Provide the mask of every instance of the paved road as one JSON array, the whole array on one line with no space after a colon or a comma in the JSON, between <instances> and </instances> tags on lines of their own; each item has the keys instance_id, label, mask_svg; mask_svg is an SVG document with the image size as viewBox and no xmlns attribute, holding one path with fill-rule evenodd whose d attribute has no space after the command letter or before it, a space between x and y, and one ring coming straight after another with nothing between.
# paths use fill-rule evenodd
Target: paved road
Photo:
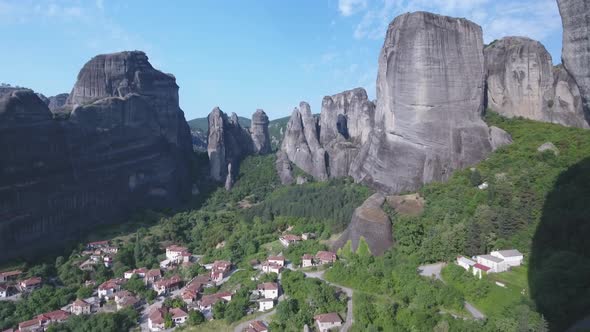
<instances>
[{"instance_id":1,"label":"paved road","mask_svg":"<svg viewBox=\"0 0 590 332\"><path fill-rule=\"evenodd\" d=\"M482 313L471 304L469 302L465 301L464 306L467 311L476 319L478 319L480 320L485 318L485 315Z\"/></svg>"}]
</instances>

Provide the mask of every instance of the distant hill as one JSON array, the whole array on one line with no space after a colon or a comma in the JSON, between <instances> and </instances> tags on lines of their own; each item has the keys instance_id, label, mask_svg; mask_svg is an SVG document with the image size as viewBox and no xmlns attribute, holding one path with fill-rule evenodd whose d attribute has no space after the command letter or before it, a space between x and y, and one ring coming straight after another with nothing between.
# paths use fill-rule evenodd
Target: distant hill
<instances>
[{"instance_id":1,"label":"distant hill","mask_svg":"<svg viewBox=\"0 0 590 332\"><path fill-rule=\"evenodd\" d=\"M270 121L269 126L269 132L271 141L271 145L274 150L278 149L282 140L285 128L291 116L287 116ZM193 132L193 136L195 136L195 133L200 133L201 139L207 134L208 126L208 117L201 117L203 118L198 118L188 121L189 127L191 128L191 132ZM242 127L250 127L251 123L250 119L243 117L238 117L239 122Z\"/></svg>"}]
</instances>

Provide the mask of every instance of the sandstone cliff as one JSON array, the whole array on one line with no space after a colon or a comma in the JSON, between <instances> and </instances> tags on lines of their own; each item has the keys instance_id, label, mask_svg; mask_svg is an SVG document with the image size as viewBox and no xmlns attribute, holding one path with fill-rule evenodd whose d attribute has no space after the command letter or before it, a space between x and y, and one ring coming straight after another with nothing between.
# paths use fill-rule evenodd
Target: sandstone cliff
<instances>
[{"instance_id":1,"label":"sandstone cliff","mask_svg":"<svg viewBox=\"0 0 590 332\"><path fill-rule=\"evenodd\" d=\"M578 87L566 71L560 66L554 68L551 56L541 43L524 37L506 37L489 45L484 51L485 56L487 79L487 107L507 117L519 116L534 120L585 128L589 127L584 115L581 98Z\"/></svg>"},{"instance_id":2,"label":"sandstone cliff","mask_svg":"<svg viewBox=\"0 0 590 332\"><path fill-rule=\"evenodd\" d=\"M66 104L69 95L70 94L64 93L49 97L48 98L47 104L49 109L53 112L61 108Z\"/></svg>"},{"instance_id":3,"label":"sandstone cliff","mask_svg":"<svg viewBox=\"0 0 590 332\"><path fill-rule=\"evenodd\" d=\"M351 248L354 252L357 250L361 237L364 238L368 245L372 254L377 256L381 255L393 245L392 225L390 220L386 213L382 210L382 206L386 198L381 194L377 193L368 198L363 204L354 211L350 224L342 235L335 243L333 247L335 250L341 248L349 241L351 241Z\"/></svg>"},{"instance_id":4,"label":"sandstone cliff","mask_svg":"<svg viewBox=\"0 0 590 332\"><path fill-rule=\"evenodd\" d=\"M478 162L494 149L511 141L510 137L499 128L490 128L481 120L484 109L484 61L482 32L480 27L470 21L422 12L400 15L390 24L380 56L377 83L377 106L368 100L364 90L356 89L324 99L319 123L309 113L295 110L287 128L281 149L293 163L318 180L323 180L329 177L351 176L358 182L365 183L385 192L398 192L416 189L425 183L446 180L453 171Z\"/></svg>"},{"instance_id":5,"label":"sandstone cliff","mask_svg":"<svg viewBox=\"0 0 590 332\"><path fill-rule=\"evenodd\" d=\"M252 121L252 129L243 128L239 123L237 115L233 112L230 118L217 106L208 116L208 137L207 150L209 158L210 174L211 178L219 182L224 182L226 190L230 190L234 182L239 169L239 164L242 159L249 155L256 154L265 154L270 152L270 140L268 132L268 118L263 110L258 110L253 114Z\"/></svg>"},{"instance_id":6,"label":"sandstone cliff","mask_svg":"<svg viewBox=\"0 0 590 332\"><path fill-rule=\"evenodd\" d=\"M191 150L191 137L183 113L178 106L177 88L174 77L153 70L143 52L125 52L95 57L83 67L67 105L72 111L68 119L56 120L47 106L30 90L14 91L0 99L0 151L4 157L0 170L0 235L0 260L35 254L41 249L55 247L81 235L90 228L102 224L121 222L135 209L176 206L190 194L189 154ZM128 90L111 90L115 86L121 86L123 81L113 77L125 77L130 86Z\"/></svg>"},{"instance_id":7,"label":"sandstone cliff","mask_svg":"<svg viewBox=\"0 0 590 332\"><path fill-rule=\"evenodd\" d=\"M590 3L586 0L557 0L558 5L562 20L563 28L563 38L562 61L566 71L572 76L575 82L579 87L584 105L584 109L586 117L590 121L590 25Z\"/></svg>"}]
</instances>

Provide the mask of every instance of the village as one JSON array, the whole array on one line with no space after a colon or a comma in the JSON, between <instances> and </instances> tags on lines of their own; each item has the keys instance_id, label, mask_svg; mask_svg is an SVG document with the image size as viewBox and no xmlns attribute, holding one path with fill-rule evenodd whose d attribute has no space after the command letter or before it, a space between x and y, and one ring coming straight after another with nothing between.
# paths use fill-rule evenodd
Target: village
<instances>
[{"instance_id":1,"label":"village","mask_svg":"<svg viewBox=\"0 0 590 332\"><path fill-rule=\"evenodd\" d=\"M110 313L129 308L139 312L141 331L170 331L187 323L191 315L197 315L206 320L215 320L216 305L230 303L237 290L211 292L224 284L239 270L235 264L229 261L217 260L209 264L201 264L200 256L192 254L186 247L174 244L165 247L165 259L161 261L158 268L138 268L126 271L120 276L108 280L97 285L95 280L86 280L86 286L93 288L93 295L87 298L79 298L58 310L41 314L30 320L20 322L17 329L8 329L3 332L35 332L46 331L51 324L66 322L71 315L93 315L99 313ZM295 266L280 254L268 256L266 260L249 262L258 273L251 279L259 282L255 289L251 290L249 299L251 304L247 314L271 313L277 304L285 298L281 286L281 274L285 269L296 270L300 269L307 270L327 267L338 260L336 253L325 251L319 251L315 253L305 253L301 258L301 265ZM47 280L37 277L22 278L23 270L0 272L0 300L16 301L23 295L39 289ZM101 264L108 268L112 267L118 248L108 241L88 242L82 254L86 258L79 266L80 270L91 271ZM337 312L326 312L315 316L313 330L322 332L339 328L345 322ZM306 233L300 235L286 234L279 236L278 241L285 249L315 236ZM155 299L148 300L126 289L131 282L136 283L140 280L143 288L154 291L156 295ZM256 332L268 331L268 321L254 319L248 322L241 331ZM199 265L205 272L188 279L183 278L178 272L180 268Z\"/></svg>"}]
</instances>

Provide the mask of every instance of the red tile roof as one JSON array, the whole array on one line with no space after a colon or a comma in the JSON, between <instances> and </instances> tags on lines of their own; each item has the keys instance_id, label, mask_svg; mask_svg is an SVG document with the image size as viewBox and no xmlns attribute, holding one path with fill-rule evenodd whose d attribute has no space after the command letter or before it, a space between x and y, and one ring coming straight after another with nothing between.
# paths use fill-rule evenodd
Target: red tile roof
<instances>
[{"instance_id":1,"label":"red tile roof","mask_svg":"<svg viewBox=\"0 0 590 332\"><path fill-rule=\"evenodd\" d=\"M312 260L313 258L313 256L309 254L305 254L302 256L302 260Z\"/></svg>"},{"instance_id":2,"label":"red tile roof","mask_svg":"<svg viewBox=\"0 0 590 332\"><path fill-rule=\"evenodd\" d=\"M20 281L20 284L25 286L25 287L37 285L41 283L42 283L42 279L39 277L34 277Z\"/></svg>"},{"instance_id":3,"label":"red tile roof","mask_svg":"<svg viewBox=\"0 0 590 332\"><path fill-rule=\"evenodd\" d=\"M88 246L93 246L104 245L108 245L109 241L107 240L102 240L104 241L100 241L90 242L86 245Z\"/></svg>"},{"instance_id":4,"label":"red tile roof","mask_svg":"<svg viewBox=\"0 0 590 332\"><path fill-rule=\"evenodd\" d=\"M23 329L29 327L37 325L41 325L39 320L37 319L34 319L30 320L19 323L19 329Z\"/></svg>"},{"instance_id":5,"label":"red tile roof","mask_svg":"<svg viewBox=\"0 0 590 332\"><path fill-rule=\"evenodd\" d=\"M186 317L189 315L186 312L179 308L173 308L169 310L170 314L171 314L173 319L175 318Z\"/></svg>"},{"instance_id":6,"label":"red tile roof","mask_svg":"<svg viewBox=\"0 0 590 332\"><path fill-rule=\"evenodd\" d=\"M257 289L260 290L278 290L278 284L273 282L268 282L264 283L257 285Z\"/></svg>"},{"instance_id":7,"label":"red tile roof","mask_svg":"<svg viewBox=\"0 0 590 332\"><path fill-rule=\"evenodd\" d=\"M49 313L44 313L36 317L40 320L44 320L46 319L52 321L62 321L66 320L69 316L70 315L68 312L61 310L55 310L57 311L47 312Z\"/></svg>"},{"instance_id":8,"label":"red tile roof","mask_svg":"<svg viewBox=\"0 0 590 332\"><path fill-rule=\"evenodd\" d=\"M72 303L72 306L81 307L86 307L90 306L90 304L83 300L79 299L78 299Z\"/></svg>"},{"instance_id":9,"label":"red tile roof","mask_svg":"<svg viewBox=\"0 0 590 332\"><path fill-rule=\"evenodd\" d=\"M171 245L166 248L167 251L180 252L185 252L189 250L185 247L180 246L176 245Z\"/></svg>"},{"instance_id":10,"label":"red tile roof","mask_svg":"<svg viewBox=\"0 0 590 332\"><path fill-rule=\"evenodd\" d=\"M152 277L150 278L156 277L160 277L161 275L161 271L158 269L152 269L146 272L146 277Z\"/></svg>"},{"instance_id":11,"label":"red tile roof","mask_svg":"<svg viewBox=\"0 0 590 332\"><path fill-rule=\"evenodd\" d=\"M269 256L267 260L270 261L272 260L277 261L284 261L285 259L285 257L281 256Z\"/></svg>"},{"instance_id":12,"label":"red tile roof","mask_svg":"<svg viewBox=\"0 0 590 332\"><path fill-rule=\"evenodd\" d=\"M485 272L489 271L491 268L487 266L477 263L476 264L472 266Z\"/></svg>"},{"instance_id":13,"label":"red tile roof","mask_svg":"<svg viewBox=\"0 0 590 332\"><path fill-rule=\"evenodd\" d=\"M253 329L256 332L258 332L267 331L268 329L264 323L262 321L258 320L259 321L254 321L249 323L249 328Z\"/></svg>"},{"instance_id":14,"label":"red tile roof","mask_svg":"<svg viewBox=\"0 0 590 332\"><path fill-rule=\"evenodd\" d=\"M150 321L151 319L152 324L163 324L164 322L164 317L167 311L165 308L159 307L161 308L153 308L148 317Z\"/></svg>"},{"instance_id":15,"label":"red tile roof","mask_svg":"<svg viewBox=\"0 0 590 332\"><path fill-rule=\"evenodd\" d=\"M22 274L22 271L18 270L12 270L14 271L10 271L0 272L0 276L7 278L8 277L18 276L18 275Z\"/></svg>"},{"instance_id":16,"label":"red tile roof","mask_svg":"<svg viewBox=\"0 0 590 332\"><path fill-rule=\"evenodd\" d=\"M342 322L342 320L338 313L328 313L324 314L320 314L315 316L314 319L319 322L324 323L331 323Z\"/></svg>"},{"instance_id":17,"label":"red tile roof","mask_svg":"<svg viewBox=\"0 0 590 332\"><path fill-rule=\"evenodd\" d=\"M320 260L331 261L335 261L337 257L335 253L327 251L318 251L316 255L316 258Z\"/></svg>"}]
</instances>

